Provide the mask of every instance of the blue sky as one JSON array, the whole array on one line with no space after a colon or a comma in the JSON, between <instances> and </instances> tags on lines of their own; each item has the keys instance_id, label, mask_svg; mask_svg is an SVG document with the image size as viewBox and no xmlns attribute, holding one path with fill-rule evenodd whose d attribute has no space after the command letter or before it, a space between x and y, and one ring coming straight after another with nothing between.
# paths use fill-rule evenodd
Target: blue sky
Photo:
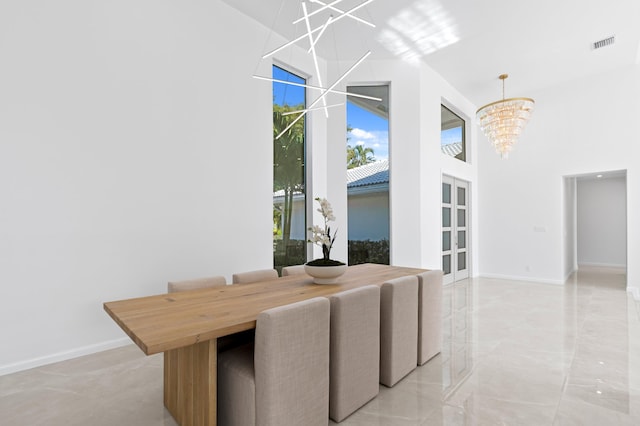
<instances>
[{"instance_id":1,"label":"blue sky","mask_svg":"<svg viewBox=\"0 0 640 426\"><path fill-rule=\"evenodd\" d=\"M388 141L389 131L388 120L387 120L365 110L350 102L347 102L347 123L353 130L351 131L349 144L353 146L356 145L362 145L373 149L376 160L383 160L388 159L389 153L389 148Z\"/></svg>"},{"instance_id":2,"label":"blue sky","mask_svg":"<svg viewBox=\"0 0 640 426\"><path fill-rule=\"evenodd\" d=\"M453 143L461 142L462 138L462 127L458 127L456 128L449 129L441 132L441 145L447 145Z\"/></svg>"},{"instance_id":3,"label":"blue sky","mask_svg":"<svg viewBox=\"0 0 640 426\"><path fill-rule=\"evenodd\" d=\"M388 120L379 117L347 101L346 107L347 111L347 123L353 129L350 135L349 145L362 145L373 149L375 158L378 160L388 159ZM274 82L273 89L274 103L281 105L296 105L304 103L305 97L305 88ZM293 81L299 83L305 83L304 79L296 76L274 65L273 70L273 78L288 81ZM347 142L345 132L345 147ZM331 120L331 108L329 112Z\"/></svg>"},{"instance_id":4,"label":"blue sky","mask_svg":"<svg viewBox=\"0 0 640 426\"><path fill-rule=\"evenodd\" d=\"M373 149L376 160L383 160L388 159L388 139L389 135L388 120L379 117L352 103L347 100L347 123L352 129L349 142L352 146L360 144ZM296 105L304 103L305 99L305 88L279 83L273 83L274 103L281 105L285 104ZM442 145L460 142L462 138L462 127L441 131L441 141ZM305 80L277 67L273 66L273 78L305 84Z\"/></svg>"},{"instance_id":5,"label":"blue sky","mask_svg":"<svg viewBox=\"0 0 640 426\"><path fill-rule=\"evenodd\" d=\"M284 105L285 103L290 106L304 103L305 97L305 87L294 86L282 83L273 82L273 89L274 103L280 105ZM290 81L304 84L305 80L278 67L273 66L273 78L279 80Z\"/></svg>"}]
</instances>

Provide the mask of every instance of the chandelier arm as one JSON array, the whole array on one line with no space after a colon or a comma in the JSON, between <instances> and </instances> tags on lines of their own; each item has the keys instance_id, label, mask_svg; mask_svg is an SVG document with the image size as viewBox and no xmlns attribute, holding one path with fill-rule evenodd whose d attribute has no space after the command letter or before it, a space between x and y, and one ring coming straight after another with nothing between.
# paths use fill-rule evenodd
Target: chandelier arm
<instances>
[{"instance_id":1,"label":"chandelier arm","mask_svg":"<svg viewBox=\"0 0 640 426\"><path fill-rule=\"evenodd\" d=\"M340 77L327 89L323 90L322 94L307 107L307 109L312 108L342 81L350 73L372 53L369 51L362 57L350 68ZM306 115L306 111L304 111L289 124L280 134L275 137L278 139L294 125L298 121Z\"/></svg>"},{"instance_id":2,"label":"chandelier arm","mask_svg":"<svg viewBox=\"0 0 640 426\"><path fill-rule=\"evenodd\" d=\"M341 91L335 90L329 90L322 87L299 83L267 77L257 75L253 75L252 77L259 80L263 80L278 83L307 88L322 91L327 90L331 93L335 94L344 95L371 100L380 102L383 99L375 97L348 92Z\"/></svg>"},{"instance_id":3,"label":"chandelier arm","mask_svg":"<svg viewBox=\"0 0 640 426\"><path fill-rule=\"evenodd\" d=\"M322 29L318 35L313 41L313 42L307 52L308 53L310 53L325 32L325 31L328 27L333 19L333 16L329 16Z\"/></svg>"},{"instance_id":4,"label":"chandelier arm","mask_svg":"<svg viewBox=\"0 0 640 426\"><path fill-rule=\"evenodd\" d=\"M311 17L327 9L331 8L335 5L343 1L344 0L334 0L332 3L328 4L312 1L310 2L322 4L320 5L324 6L312 12L307 17ZM304 16L292 22L294 25L306 19ZM339 13L344 13L344 12L337 9L341 12ZM301 2L304 4L305 2L306 1Z\"/></svg>"},{"instance_id":5,"label":"chandelier arm","mask_svg":"<svg viewBox=\"0 0 640 426\"><path fill-rule=\"evenodd\" d=\"M302 2L302 7L309 40L311 48L311 52L318 81L319 85L323 86L321 75L319 70L319 66L316 52L315 47L315 42L312 34L311 29L308 12L306 6L306 2ZM329 116L327 106L326 97L322 97L322 101L326 118L330 117ZM318 37L319 38L327 27L326 23Z\"/></svg>"},{"instance_id":6,"label":"chandelier arm","mask_svg":"<svg viewBox=\"0 0 640 426\"><path fill-rule=\"evenodd\" d=\"M297 38L288 42L272 51L267 53L263 55L262 59L265 59L271 56L287 47L292 45L302 40L307 37L307 34L303 34ZM331 21L331 26L337 22L341 19L347 16L348 13L351 13L369 4L375 0L368 0L363 3L354 7L348 11L344 14L337 17ZM319 31L325 26L323 25L312 30L312 33Z\"/></svg>"},{"instance_id":7,"label":"chandelier arm","mask_svg":"<svg viewBox=\"0 0 640 426\"><path fill-rule=\"evenodd\" d=\"M308 0L312 3L316 3L325 6L334 11L341 14L344 14L360 23L367 25L373 28L376 28L376 25L364 19L363 19L351 14L350 12L346 12L338 8L333 7L331 4L329 5L319 0Z\"/></svg>"}]
</instances>

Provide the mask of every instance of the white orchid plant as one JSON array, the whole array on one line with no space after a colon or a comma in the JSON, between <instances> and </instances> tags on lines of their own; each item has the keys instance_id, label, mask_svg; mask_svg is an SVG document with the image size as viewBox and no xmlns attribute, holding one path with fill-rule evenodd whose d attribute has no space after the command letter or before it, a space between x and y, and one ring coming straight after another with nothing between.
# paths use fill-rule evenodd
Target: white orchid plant
<instances>
[{"instance_id":1,"label":"white orchid plant","mask_svg":"<svg viewBox=\"0 0 640 426\"><path fill-rule=\"evenodd\" d=\"M322 259L317 259L308 263L310 266L327 266L342 265L344 263L330 259L330 253L338 231L335 231L332 237L331 233L331 229L328 222L335 221L335 217L330 202L325 198L314 198L321 206L316 210L322 214L324 222L324 227L317 225L307 228L312 232L312 237L308 241L322 247L323 257Z\"/></svg>"}]
</instances>

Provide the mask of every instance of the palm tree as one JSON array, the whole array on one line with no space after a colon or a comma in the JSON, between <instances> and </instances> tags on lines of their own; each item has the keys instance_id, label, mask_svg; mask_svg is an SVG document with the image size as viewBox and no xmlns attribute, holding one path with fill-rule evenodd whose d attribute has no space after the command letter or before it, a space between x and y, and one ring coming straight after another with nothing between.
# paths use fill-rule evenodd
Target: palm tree
<instances>
[{"instance_id":1,"label":"palm tree","mask_svg":"<svg viewBox=\"0 0 640 426\"><path fill-rule=\"evenodd\" d=\"M353 162L356 154L354 149L351 145L347 145L347 168L353 168L350 166Z\"/></svg>"},{"instance_id":2,"label":"palm tree","mask_svg":"<svg viewBox=\"0 0 640 426\"><path fill-rule=\"evenodd\" d=\"M347 168L350 169L371 163L376 161L374 154L374 150L371 148L360 144L353 147L347 144Z\"/></svg>"}]
</instances>

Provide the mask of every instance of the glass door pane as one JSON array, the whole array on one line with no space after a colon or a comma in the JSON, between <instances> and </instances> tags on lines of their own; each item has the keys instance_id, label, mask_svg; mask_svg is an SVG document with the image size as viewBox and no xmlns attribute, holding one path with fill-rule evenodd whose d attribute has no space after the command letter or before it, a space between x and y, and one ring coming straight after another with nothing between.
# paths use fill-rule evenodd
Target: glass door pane
<instances>
[{"instance_id":1,"label":"glass door pane","mask_svg":"<svg viewBox=\"0 0 640 426\"><path fill-rule=\"evenodd\" d=\"M459 206L465 206L466 204L466 188L462 187L457 187L457 198L456 198L458 207Z\"/></svg>"},{"instance_id":2,"label":"glass door pane","mask_svg":"<svg viewBox=\"0 0 640 426\"><path fill-rule=\"evenodd\" d=\"M443 207L442 210L442 227L447 228L451 227L451 208L449 207Z\"/></svg>"},{"instance_id":3,"label":"glass door pane","mask_svg":"<svg viewBox=\"0 0 640 426\"><path fill-rule=\"evenodd\" d=\"M458 249L462 249L466 248L466 231L458 231L458 238L457 242L458 246Z\"/></svg>"},{"instance_id":4,"label":"glass door pane","mask_svg":"<svg viewBox=\"0 0 640 426\"><path fill-rule=\"evenodd\" d=\"M458 253L457 264L457 271L461 271L466 269L467 268L466 263L466 253L464 252L460 252Z\"/></svg>"},{"instance_id":5,"label":"glass door pane","mask_svg":"<svg viewBox=\"0 0 640 426\"><path fill-rule=\"evenodd\" d=\"M465 227L466 225L466 210L464 209L457 209L457 226L460 227Z\"/></svg>"},{"instance_id":6,"label":"glass door pane","mask_svg":"<svg viewBox=\"0 0 640 426\"><path fill-rule=\"evenodd\" d=\"M443 269L444 275L452 274L451 273L451 255L446 255L444 256L443 257Z\"/></svg>"},{"instance_id":7,"label":"glass door pane","mask_svg":"<svg viewBox=\"0 0 640 426\"><path fill-rule=\"evenodd\" d=\"M442 202L445 204L451 204L451 184L447 183L443 183L442 186Z\"/></svg>"},{"instance_id":8,"label":"glass door pane","mask_svg":"<svg viewBox=\"0 0 640 426\"><path fill-rule=\"evenodd\" d=\"M451 231L443 231L443 242L442 249L443 251L447 251L451 250Z\"/></svg>"}]
</instances>

